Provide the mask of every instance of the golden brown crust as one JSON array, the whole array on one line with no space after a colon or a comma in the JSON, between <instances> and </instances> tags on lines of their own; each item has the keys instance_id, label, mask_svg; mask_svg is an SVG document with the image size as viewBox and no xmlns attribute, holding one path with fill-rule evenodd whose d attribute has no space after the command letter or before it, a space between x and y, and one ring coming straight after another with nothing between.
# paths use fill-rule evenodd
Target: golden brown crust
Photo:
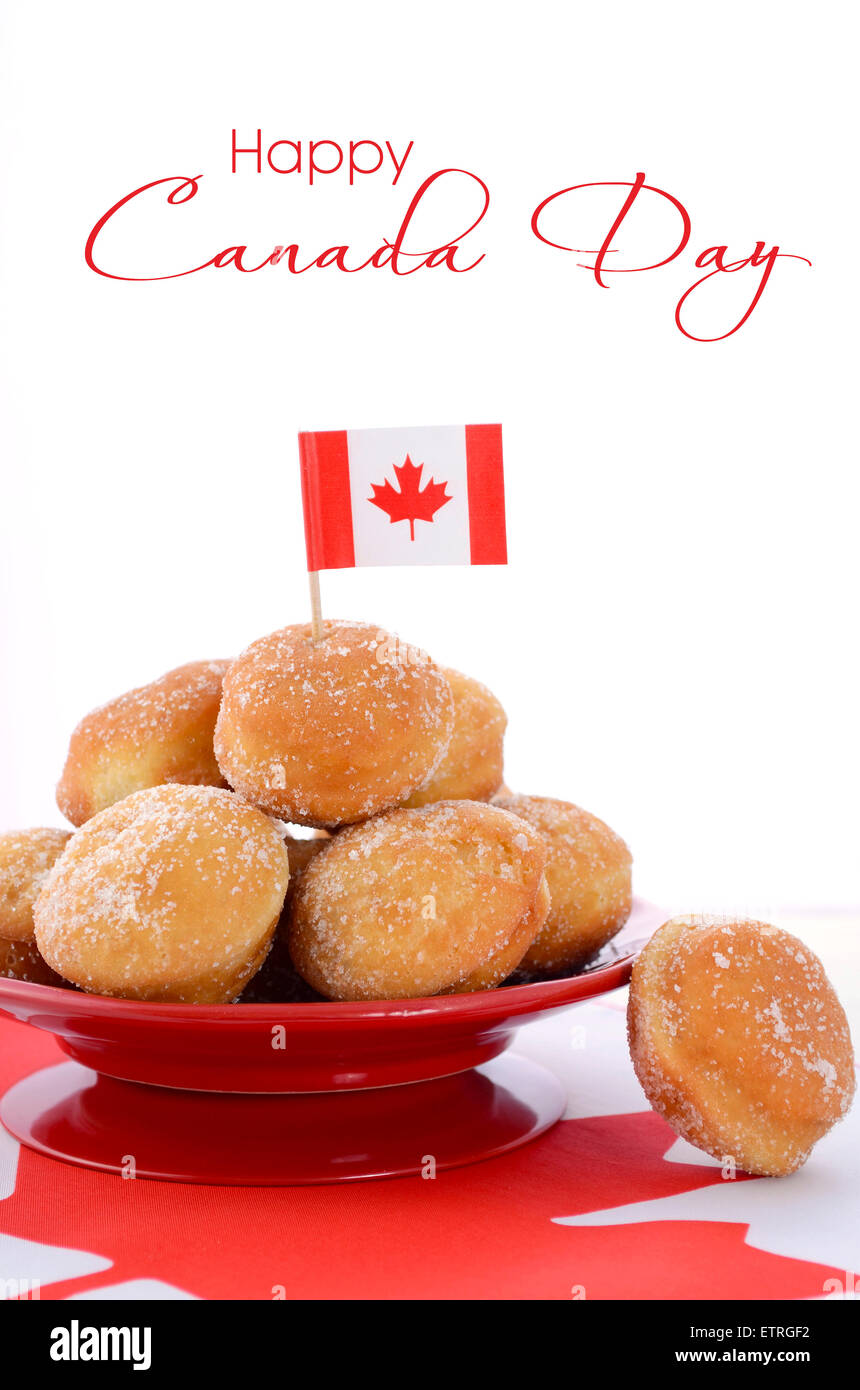
<instances>
[{"instance_id":1,"label":"golden brown crust","mask_svg":"<svg viewBox=\"0 0 860 1390\"><path fill-rule=\"evenodd\" d=\"M34 828L0 834L0 940L25 942L32 941L34 936L33 907L45 877L69 840L71 832L50 828Z\"/></svg>"},{"instance_id":2,"label":"golden brown crust","mask_svg":"<svg viewBox=\"0 0 860 1390\"><path fill-rule=\"evenodd\" d=\"M290 951L298 971L315 989L329 998L361 1000L418 997L457 990L486 988L499 983L512 971L542 924L547 904L544 870L547 852L540 836L516 817L482 803L450 800L421 809L398 809L338 834L304 871L296 892L290 925Z\"/></svg>"},{"instance_id":3,"label":"golden brown crust","mask_svg":"<svg viewBox=\"0 0 860 1390\"><path fill-rule=\"evenodd\" d=\"M446 750L454 723L451 689L438 667L420 652L397 645L390 636L369 624L327 621L323 640L313 643L310 625L294 625L254 642L228 670L214 740L222 773L241 796L286 821L330 828L361 821L401 802L431 775Z\"/></svg>"},{"instance_id":4,"label":"golden brown crust","mask_svg":"<svg viewBox=\"0 0 860 1390\"><path fill-rule=\"evenodd\" d=\"M474 992L498 987L514 972L545 922L550 906L551 896L545 876L540 881L532 907L521 918L520 923L512 932L509 942L492 955L466 978L450 988L451 993Z\"/></svg>"},{"instance_id":5,"label":"golden brown crust","mask_svg":"<svg viewBox=\"0 0 860 1390\"><path fill-rule=\"evenodd\" d=\"M551 798L517 795L495 798L493 803L523 818L544 836L548 849L547 878L552 902L544 927L521 963L525 971L557 973L585 965L621 928L629 916L632 904L631 856L627 845L601 820L571 803Z\"/></svg>"},{"instance_id":6,"label":"golden brown crust","mask_svg":"<svg viewBox=\"0 0 860 1390\"><path fill-rule=\"evenodd\" d=\"M487 687L470 677L449 668L441 668L451 688L454 705L454 720L452 736L446 752L429 781L410 796L405 804L410 807L417 807L448 799L490 800L501 787L503 774L503 743L507 717L501 704Z\"/></svg>"},{"instance_id":7,"label":"golden brown crust","mask_svg":"<svg viewBox=\"0 0 860 1390\"><path fill-rule=\"evenodd\" d=\"M712 1155L752 1173L779 1177L803 1165L813 1146L849 1108L855 1087L853 1052L846 1016L818 958L797 937L762 922L701 917L672 919L659 929L635 963L628 1005L628 1033L633 1066L651 1104L683 1138Z\"/></svg>"},{"instance_id":8,"label":"golden brown crust","mask_svg":"<svg viewBox=\"0 0 860 1390\"><path fill-rule=\"evenodd\" d=\"M228 791L212 788L168 785L138 792L93 817L73 838L46 880L35 906L36 941L47 962L67 979L90 992L140 999L209 1003L232 1002L265 959L284 900L289 875L287 851L279 828L269 818Z\"/></svg>"},{"instance_id":9,"label":"golden brown crust","mask_svg":"<svg viewBox=\"0 0 860 1390\"><path fill-rule=\"evenodd\" d=\"M85 716L73 732L65 765L57 790L57 806L73 825L79 826L104 809L136 791L166 783L225 786L213 752L213 735L220 702L223 675L230 663L225 661L193 662L172 670L157 680L119 696Z\"/></svg>"}]
</instances>

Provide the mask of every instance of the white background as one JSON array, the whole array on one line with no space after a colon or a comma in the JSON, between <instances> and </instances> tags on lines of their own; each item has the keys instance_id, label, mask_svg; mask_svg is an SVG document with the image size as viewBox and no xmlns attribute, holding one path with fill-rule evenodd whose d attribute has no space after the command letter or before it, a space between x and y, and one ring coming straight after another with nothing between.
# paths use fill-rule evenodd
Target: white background
<instances>
[{"instance_id":1,"label":"white background","mask_svg":"<svg viewBox=\"0 0 860 1390\"><path fill-rule=\"evenodd\" d=\"M323 576L324 610L382 624L489 682L509 710L508 779L515 789L564 796L604 815L632 844L639 891L673 908L773 910L786 903L847 905L857 901L856 461L852 106L855 56L847 4L662 3L479 5L109 4L7 0L3 7L0 293L2 300L0 824L59 823L52 795L71 725L91 706L188 659L222 657L308 611L295 441L297 429L504 421L511 565L505 569L366 570ZM121 284L94 276L82 260L86 233L116 198L157 177L206 174L193 206L138 209L104 239L105 256L136 273L165 273L248 239L262 252L296 238L312 255L345 236L367 255L395 227L420 179L446 165L475 170L491 186L491 211L470 242L487 260L470 275L261 271L256 277L215 271L159 284ZM550 191L587 180L631 179L637 170L684 201L694 221L689 251L664 270L617 278L609 291L529 234L530 212ZM671 318L698 251L722 241L743 257L760 237L815 262L780 261L750 324L721 344L691 343ZM396 189L382 172L350 190L343 175L309 188L297 177L230 173L230 129L266 139L373 139L416 144ZM463 220L463 188L435 209L446 236Z\"/></svg>"}]
</instances>

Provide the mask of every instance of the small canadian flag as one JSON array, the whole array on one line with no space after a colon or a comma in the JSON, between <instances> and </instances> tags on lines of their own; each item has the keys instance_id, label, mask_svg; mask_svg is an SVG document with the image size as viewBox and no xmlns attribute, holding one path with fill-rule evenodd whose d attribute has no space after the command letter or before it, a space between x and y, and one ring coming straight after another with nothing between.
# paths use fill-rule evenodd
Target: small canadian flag
<instances>
[{"instance_id":1,"label":"small canadian flag","mask_svg":"<svg viewBox=\"0 0 860 1390\"><path fill-rule=\"evenodd\" d=\"M361 566L507 564L501 425L478 425L313 432L300 433L299 443L308 571Z\"/></svg>"}]
</instances>

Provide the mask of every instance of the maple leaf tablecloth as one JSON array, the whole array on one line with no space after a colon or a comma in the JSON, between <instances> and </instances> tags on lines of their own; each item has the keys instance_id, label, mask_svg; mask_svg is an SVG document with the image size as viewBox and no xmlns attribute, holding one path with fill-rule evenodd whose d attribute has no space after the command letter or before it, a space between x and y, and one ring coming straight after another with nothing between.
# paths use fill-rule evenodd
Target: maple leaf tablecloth
<instances>
[{"instance_id":1,"label":"maple leaf tablecloth","mask_svg":"<svg viewBox=\"0 0 860 1390\"><path fill-rule=\"evenodd\" d=\"M180 1299L365 1298L605 1299L823 1298L860 1286L860 1106L817 1147L806 1167L787 1179L723 1178L718 1164L682 1142L648 1108L626 1055L624 990L521 1030L514 1049L553 1069L569 1092L567 1114L548 1134L512 1154L425 1180L420 1177L311 1188L242 1188L190 1186L115 1176L60 1163L29 1151L0 1128L0 1279L38 1281L43 1299L150 1298ZM856 1040L860 1032L860 989L857 945L860 914L780 916L778 920L819 952L849 1013ZM51 1037L19 1024L0 1020L0 1092L36 1069L66 1060Z\"/></svg>"}]
</instances>

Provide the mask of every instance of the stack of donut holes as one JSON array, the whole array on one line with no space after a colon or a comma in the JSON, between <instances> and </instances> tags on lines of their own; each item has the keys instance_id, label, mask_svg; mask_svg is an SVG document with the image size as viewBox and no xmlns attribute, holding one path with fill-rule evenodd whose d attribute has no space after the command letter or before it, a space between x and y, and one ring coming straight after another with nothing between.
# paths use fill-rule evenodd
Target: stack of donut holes
<instances>
[{"instance_id":1,"label":"stack of donut holes","mask_svg":"<svg viewBox=\"0 0 860 1390\"><path fill-rule=\"evenodd\" d=\"M74 729L57 791L57 804L75 830L37 829L0 834L0 976L123 998L187 1003L369 1001L445 995L569 975L586 967L626 922L631 910L631 856L625 843L600 819L565 800L513 794L503 783L504 709L487 687L367 623L334 620L315 642L310 625L292 625L253 642L235 661L191 662L94 710ZM633 1063L652 1104L691 1142L758 1172L789 1172L847 1107L853 1090L853 1062L845 1017L816 957L776 929L754 923L723 924L667 922L639 958L629 1003Z\"/></svg>"}]
</instances>

